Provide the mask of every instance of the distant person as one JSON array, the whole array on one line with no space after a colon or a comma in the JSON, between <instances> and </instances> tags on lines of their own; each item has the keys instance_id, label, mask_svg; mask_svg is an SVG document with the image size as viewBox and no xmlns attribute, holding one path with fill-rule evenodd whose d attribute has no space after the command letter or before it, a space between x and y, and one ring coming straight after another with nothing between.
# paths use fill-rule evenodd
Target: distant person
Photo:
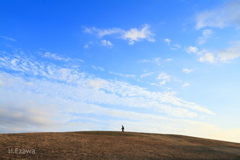
<instances>
[{"instance_id":1,"label":"distant person","mask_svg":"<svg viewBox=\"0 0 240 160\"><path fill-rule=\"evenodd\" d=\"M124 132L124 127L123 124L121 130L122 128L122 132Z\"/></svg>"}]
</instances>

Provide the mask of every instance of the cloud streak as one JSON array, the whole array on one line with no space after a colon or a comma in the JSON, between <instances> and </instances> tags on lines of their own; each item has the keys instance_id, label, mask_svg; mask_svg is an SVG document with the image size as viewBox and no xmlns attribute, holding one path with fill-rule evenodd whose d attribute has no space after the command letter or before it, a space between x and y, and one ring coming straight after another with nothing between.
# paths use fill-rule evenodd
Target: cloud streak
<instances>
[{"instance_id":1,"label":"cloud streak","mask_svg":"<svg viewBox=\"0 0 240 160\"><path fill-rule=\"evenodd\" d=\"M0 37L10 41L17 41L15 39L8 37L4 36L0 36Z\"/></svg>"},{"instance_id":2,"label":"cloud streak","mask_svg":"<svg viewBox=\"0 0 240 160\"><path fill-rule=\"evenodd\" d=\"M202 36L197 39L197 41L200 45L201 44L205 43L208 38L209 38L212 33L213 33L211 29L206 29L204 30L203 31Z\"/></svg>"},{"instance_id":3,"label":"cloud streak","mask_svg":"<svg viewBox=\"0 0 240 160\"><path fill-rule=\"evenodd\" d=\"M64 99L70 99L74 101L87 103L106 104L110 105L146 108L150 108L154 110L174 116L181 117L189 117L196 116L195 113L188 110L189 109L201 112L212 114L209 110L196 104L184 101L175 97L174 95L170 93L152 92L148 91L144 88L124 82L113 80L106 80L89 76L83 72L82 73L70 68L64 68L51 64L46 64L34 61L27 58L23 58L19 55L15 56L6 55L0 59L0 64L1 68L9 69L29 76L33 75L40 76L37 80L34 76L26 81L19 77L20 78L13 77L7 74L2 74L1 79L4 85L10 85L15 86L14 89L30 90L31 92L38 93L43 93L52 97L60 97ZM160 79L168 80L170 76L166 75L160 75ZM29 83L25 85L15 85L21 82L22 84Z\"/></svg>"},{"instance_id":4,"label":"cloud streak","mask_svg":"<svg viewBox=\"0 0 240 160\"><path fill-rule=\"evenodd\" d=\"M120 28L104 29L99 29L94 27L90 28L85 27L84 30L85 33L94 34L98 35L101 39L103 36L110 35L118 35L118 38L126 40L128 40L130 45L131 45L138 41L146 39L147 40L153 42L155 41L153 37L155 35L148 29L151 27L147 24L146 24L141 27L143 28L137 29L138 28L133 28L129 30L124 30Z\"/></svg>"},{"instance_id":5,"label":"cloud streak","mask_svg":"<svg viewBox=\"0 0 240 160\"><path fill-rule=\"evenodd\" d=\"M240 41L236 42L234 42L231 47L228 47L230 48L218 50L218 56L219 60L224 62L228 62L228 60L236 59L236 58L240 57Z\"/></svg>"},{"instance_id":6,"label":"cloud streak","mask_svg":"<svg viewBox=\"0 0 240 160\"><path fill-rule=\"evenodd\" d=\"M233 25L234 26L240 27L240 12L239 8L240 6L240 2L239 0L237 1L231 1L227 3L222 6L217 7L213 9L200 12L196 15L196 29L200 29L206 27L213 27L222 28Z\"/></svg>"}]
</instances>

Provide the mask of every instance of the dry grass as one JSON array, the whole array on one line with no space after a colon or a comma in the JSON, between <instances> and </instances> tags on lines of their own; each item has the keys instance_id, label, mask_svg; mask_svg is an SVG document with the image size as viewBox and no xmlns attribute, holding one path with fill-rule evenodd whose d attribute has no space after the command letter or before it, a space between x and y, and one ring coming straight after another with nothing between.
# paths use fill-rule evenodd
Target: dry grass
<instances>
[{"instance_id":1,"label":"dry grass","mask_svg":"<svg viewBox=\"0 0 240 160\"><path fill-rule=\"evenodd\" d=\"M10 134L0 134L0 159L104 159L108 159L112 160L117 159L128 159L132 160L137 159L164 159L168 160L173 159L224 159L228 160L233 159L240 159L240 144L214 140L186 136L176 135L154 134L127 132L93 131L87 132L77 132L43 133L32 133ZM25 149L35 149L35 154L30 153L20 154L9 153L9 148L16 149L14 148Z\"/></svg>"}]
</instances>

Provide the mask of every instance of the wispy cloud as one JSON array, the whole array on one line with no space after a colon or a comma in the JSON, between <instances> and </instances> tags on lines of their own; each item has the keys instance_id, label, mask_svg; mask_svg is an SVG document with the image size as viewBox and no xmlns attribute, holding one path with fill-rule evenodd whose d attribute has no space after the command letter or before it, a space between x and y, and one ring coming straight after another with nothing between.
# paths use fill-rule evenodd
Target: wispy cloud
<instances>
[{"instance_id":1,"label":"wispy cloud","mask_svg":"<svg viewBox=\"0 0 240 160\"><path fill-rule=\"evenodd\" d=\"M157 57L151 60L146 59L138 61L144 63L154 63L158 65L160 65L164 63L165 62L169 62L173 60L169 58L169 59L162 60L160 57Z\"/></svg>"},{"instance_id":2,"label":"wispy cloud","mask_svg":"<svg viewBox=\"0 0 240 160\"><path fill-rule=\"evenodd\" d=\"M115 75L117 75L125 77L133 77L133 78L137 76L135 75L131 75L119 73L114 72L110 71L109 73Z\"/></svg>"},{"instance_id":3,"label":"wispy cloud","mask_svg":"<svg viewBox=\"0 0 240 160\"><path fill-rule=\"evenodd\" d=\"M123 36L125 39L129 40L129 44L134 44L135 41L138 41L142 39L147 39L149 41L153 41L151 42L155 41L152 37L154 34L149 30L150 26L148 25L144 25L143 28L138 30L137 28L130 29L129 31L125 31L125 32Z\"/></svg>"},{"instance_id":4,"label":"wispy cloud","mask_svg":"<svg viewBox=\"0 0 240 160\"><path fill-rule=\"evenodd\" d=\"M219 60L224 62L228 62L227 60L235 59L236 58L240 57L240 41L232 43L232 46L230 48L218 50L217 53L218 51L218 56Z\"/></svg>"},{"instance_id":5,"label":"wispy cloud","mask_svg":"<svg viewBox=\"0 0 240 160\"><path fill-rule=\"evenodd\" d=\"M138 41L145 39L149 41L155 41L153 37L155 35L149 30L150 26L147 24L145 25L143 25L143 27L141 29L133 28L129 30L124 30L120 28L104 29L99 29L94 27L90 28L85 27L85 28L84 32L92 34L95 34L99 36L100 38L107 35L111 35L115 34L119 35L118 38L126 40L128 40L130 45L134 44L137 40Z\"/></svg>"},{"instance_id":6,"label":"wispy cloud","mask_svg":"<svg viewBox=\"0 0 240 160\"><path fill-rule=\"evenodd\" d=\"M189 73L193 71L193 69L191 69L183 68L183 72L188 74Z\"/></svg>"},{"instance_id":7,"label":"wispy cloud","mask_svg":"<svg viewBox=\"0 0 240 160\"><path fill-rule=\"evenodd\" d=\"M101 67L97 67L93 65L92 66L94 69L103 71L105 70Z\"/></svg>"},{"instance_id":8,"label":"wispy cloud","mask_svg":"<svg viewBox=\"0 0 240 160\"><path fill-rule=\"evenodd\" d=\"M146 73L139 76L142 78L149 76L153 74L153 72L148 72L150 73Z\"/></svg>"},{"instance_id":9,"label":"wispy cloud","mask_svg":"<svg viewBox=\"0 0 240 160\"><path fill-rule=\"evenodd\" d=\"M46 128L49 129L54 126L57 126L59 123L51 118L52 117L56 117L55 111L52 111L54 110L50 108L53 106L47 106L49 107L43 106L38 106L40 105L33 101L29 101L26 103L20 103L20 104L13 101L14 102L2 103L1 101L0 115L0 128L2 127L1 126L5 126L9 127L11 131L12 131L24 128L28 130L32 128L37 129L35 128L44 129Z\"/></svg>"},{"instance_id":10,"label":"wispy cloud","mask_svg":"<svg viewBox=\"0 0 240 160\"><path fill-rule=\"evenodd\" d=\"M210 53L206 53L199 58L199 61L202 62L207 62L212 63L216 60L215 59L212 53L208 52Z\"/></svg>"},{"instance_id":11,"label":"wispy cloud","mask_svg":"<svg viewBox=\"0 0 240 160\"><path fill-rule=\"evenodd\" d=\"M184 87L191 85L188 83L185 83L181 86Z\"/></svg>"},{"instance_id":12,"label":"wispy cloud","mask_svg":"<svg viewBox=\"0 0 240 160\"><path fill-rule=\"evenodd\" d=\"M174 96L174 92L151 92L142 87L125 82L113 80L107 80L90 76L83 72L79 72L73 68L62 67L51 63L46 64L42 62L39 62L21 55L11 55L6 53L3 57L0 58L0 67L6 69L17 72L14 76L3 72L0 75L0 79L3 84L1 89L7 90L11 85L11 90L13 90L17 93L22 91L37 94L46 95L50 97L56 98L89 104L95 104L130 107L139 108L146 108L167 114L171 116L182 117L196 117L197 115L196 111L204 113L213 114L211 111L197 104L185 101ZM174 78L166 74L160 74L157 79L166 80L174 80ZM114 74L127 77L135 77L135 75L127 75L111 72ZM24 73L28 77L21 77Z\"/></svg>"},{"instance_id":13,"label":"wispy cloud","mask_svg":"<svg viewBox=\"0 0 240 160\"><path fill-rule=\"evenodd\" d=\"M215 63L216 62L229 62L229 60L235 59L239 57L240 57L240 41L235 41L237 42L231 42L231 46L228 48L216 50L213 52L216 54L215 57L213 53L208 51L205 49L199 51L197 47L193 47L191 46L187 48L186 47L186 52L190 53L194 53L199 57L198 61L203 62Z\"/></svg>"},{"instance_id":14,"label":"wispy cloud","mask_svg":"<svg viewBox=\"0 0 240 160\"><path fill-rule=\"evenodd\" d=\"M197 53L198 51L198 49L199 48L190 46L185 50L189 53Z\"/></svg>"},{"instance_id":15,"label":"wispy cloud","mask_svg":"<svg viewBox=\"0 0 240 160\"><path fill-rule=\"evenodd\" d=\"M203 62L207 62L212 63L216 62L217 59L216 59L212 53L204 49L200 51L199 51L197 47L193 47L191 46L189 47L185 50L189 53L194 53L199 57L198 61Z\"/></svg>"},{"instance_id":16,"label":"wispy cloud","mask_svg":"<svg viewBox=\"0 0 240 160\"><path fill-rule=\"evenodd\" d=\"M73 59L64 57L53 53L47 52L46 51L43 55L43 57L50 58L55 60L66 61L73 61ZM83 62L83 60L78 59L74 59L74 61L78 61Z\"/></svg>"},{"instance_id":17,"label":"wispy cloud","mask_svg":"<svg viewBox=\"0 0 240 160\"><path fill-rule=\"evenodd\" d=\"M173 44L171 47L172 50L177 50L181 48L182 47L178 44Z\"/></svg>"},{"instance_id":18,"label":"wispy cloud","mask_svg":"<svg viewBox=\"0 0 240 160\"><path fill-rule=\"evenodd\" d=\"M208 38L209 38L212 33L213 33L211 29L206 29L204 30L203 31L202 36L197 39L197 41L200 45L201 44L205 43Z\"/></svg>"},{"instance_id":19,"label":"wispy cloud","mask_svg":"<svg viewBox=\"0 0 240 160\"><path fill-rule=\"evenodd\" d=\"M105 40L101 40L101 44L104 46L113 46L113 44L109 41Z\"/></svg>"},{"instance_id":20,"label":"wispy cloud","mask_svg":"<svg viewBox=\"0 0 240 160\"><path fill-rule=\"evenodd\" d=\"M170 47L170 44L171 40L169 39L164 39L164 43L165 41Z\"/></svg>"},{"instance_id":21,"label":"wispy cloud","mask_svg":"<svg viewBox=\"0 0 240 160\"><path fill-rule=\"evenodd\" d=\"M202 11L204 12L199 12L196 16L196 29L200 29L206 27L215 27L222 28L227 26L234 25L238 27L239 29L240 25L240 9L239 11L240 5L240 1L229 1L229 2L210 10Z\"/></svg>"},{"instance_id":22,"label":"wispy cloud","mask_svg":"<svg viewBox=\"0 0 240 160\"><path fill-rule=\"evenodd\" d=\"M182 81L174 76L170 75L169 75L163 72L162 72L158 75L157 79L162 80L159 84L162 85L166 84L168 81L173 81L178 82Z\"/></svg>"},{"instance_id":23,"label":"wispy cloud","mask_svg":"<svg viewBox=\"0 0 240 160\"><path fill-rule=\"evenodd\" d=\"M17 41L15 39L8 37L4 36L0 36L0 37L10 41Z\"/></svg>"},{"instance_id":24,"label":"wispy cloud","mask_svg":"<svg viewBox=\"0 0 240 160\"><path fill-rule=\"evenodd\" d=\"M170 49L173 50L177 50L181 48L182 47L178 44L171 44L171 40L169 39L164 39L164 43L165 41L168 45L169 47L170 45Z\"/></svg>"}]
</instances>

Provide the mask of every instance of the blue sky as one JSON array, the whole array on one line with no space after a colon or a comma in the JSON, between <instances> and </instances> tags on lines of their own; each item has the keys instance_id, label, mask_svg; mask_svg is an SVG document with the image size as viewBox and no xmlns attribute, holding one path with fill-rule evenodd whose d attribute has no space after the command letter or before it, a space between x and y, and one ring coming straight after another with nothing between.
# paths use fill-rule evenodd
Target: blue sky
<instances>
[{"instance_id":1,"label":"blue sky","mask_svg":"<svg viewBox=\"0 0 240 160\"><path fill-rule=\"evenodd\" d=\"M173 1L150 0L146 1L66 1L62 0L56 1L15 1L1 0L0 19L1 19L0 32L0 133L58 131L110 130L120 131L121 125L125 125L126 131L174 134L179 134L237 142L240 142L240 107L239 94L240 82L240 60L240 1L222 1L218 0L204 1L177 0Z\"/></svg>"}]
</instances>

